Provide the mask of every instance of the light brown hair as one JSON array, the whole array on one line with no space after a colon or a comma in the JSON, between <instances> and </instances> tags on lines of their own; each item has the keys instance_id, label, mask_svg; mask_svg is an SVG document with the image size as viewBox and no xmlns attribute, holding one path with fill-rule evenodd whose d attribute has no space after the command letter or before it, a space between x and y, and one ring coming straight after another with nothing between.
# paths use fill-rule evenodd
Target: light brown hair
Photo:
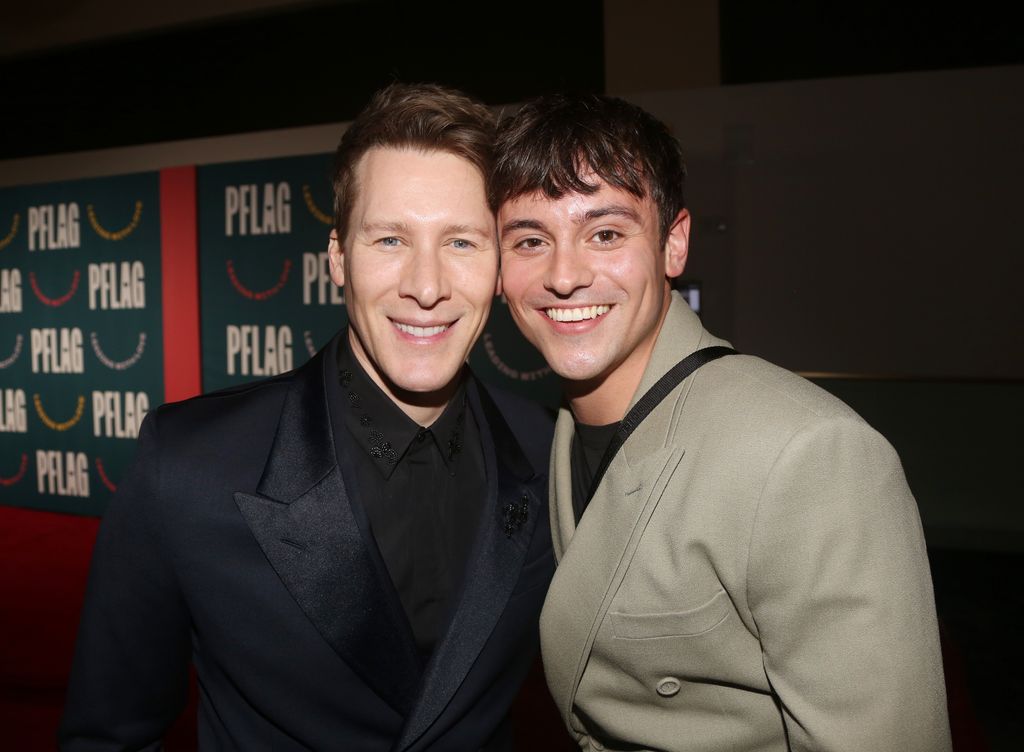
<instances>
[{"instance_id":1,"label":"light brown hair","mask_svg":"<svg viewBox=\"0 0 1024 752\"><path fill-rule=\"evenodd\" d=\"M414 149L450 153L468 160L479 170L486 184L493 165L493 147L496 123L494 116L483 104L454 89L432 84L407 84L395 83L377 92L344 133L336 152L332 180L334 192L334 227L340 242L344 242L347 226L357 189L355 172L361 158L372 148Z\"/></svg>"}]
</instances>

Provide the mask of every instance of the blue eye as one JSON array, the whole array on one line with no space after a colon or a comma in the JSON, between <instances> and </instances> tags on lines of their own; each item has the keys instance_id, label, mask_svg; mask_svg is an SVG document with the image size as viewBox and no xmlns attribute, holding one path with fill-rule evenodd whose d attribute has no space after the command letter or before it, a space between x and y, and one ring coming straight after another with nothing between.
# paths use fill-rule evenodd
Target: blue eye
<instances>
[{"instance_id":1,"label":"blue eye","mask_svg":"<svg viewBox=\"0 0 1024 752\"><path fill-rule=\"evenodd\" d=\"M456 239L452 241L453 248L454 247L457 249L469 249L473 247L473 246L470 242L463 239Z\"/></svg>"},{"instance_id":2,"label":"blue eye","mask_svg":"<svg viewBox=\"0 0 1024 752\"><path fill-rule=\"evenodd\" d=\"M398 238L391 236L380 239L378 242L386 247L393 247L398 246L399 242Z\"/></svg>"}]
</instances>

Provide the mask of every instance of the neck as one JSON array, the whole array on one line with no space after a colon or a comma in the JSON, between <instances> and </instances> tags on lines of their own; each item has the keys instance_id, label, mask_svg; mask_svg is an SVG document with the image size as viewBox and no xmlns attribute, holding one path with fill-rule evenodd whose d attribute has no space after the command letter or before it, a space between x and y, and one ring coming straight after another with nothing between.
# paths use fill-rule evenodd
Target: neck
<instances>
[{"instance_id":1,"label":"neck","mask_svg":"<svg viewBox=\"0 0 1024 752\"><path fill-rule=\"evenodd\" d=\"M604 376L586 381L568 381L564 383L564 390L574 417L577 421L586 425L605 425L621 421L627 411L629 404L642 376L642 369L637 373L625 373L619 368Z\"/></svg>"},{"instance_id":2,"label":"neck","mask_svg":"<svg viewBox=\"0 0 1024 752\"><path fill-rule=\"evenodd\" d=\"M391 400L401 411L420 426L429 427L440 417L458 388L462 375L461 369L441 390L427 392L414 392L402 389L380 372L361 347L351 326L349 332L351 350L357 361L370 378Z\"/></svg>"},{"instance_id":3,"label":"neck","mask_svg":"<svg viewBox=\"0 0 1024 752\"><path fill-rule=\"evenodd\" d=\"M652 332L640 342L634 350L627 355L625 359L594 379L575 381L565 380L562 386L576 421L588 425L605 425L621 421L625 416L651 359L656 341L668 312L670 301L666 301L658 321Z\"/></svg>"}]
</instances>

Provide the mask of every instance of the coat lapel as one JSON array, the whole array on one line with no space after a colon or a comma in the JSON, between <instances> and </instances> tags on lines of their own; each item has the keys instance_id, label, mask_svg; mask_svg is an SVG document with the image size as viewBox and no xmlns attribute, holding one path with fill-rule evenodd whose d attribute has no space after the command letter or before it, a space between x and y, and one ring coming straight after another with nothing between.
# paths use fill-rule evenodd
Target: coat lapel
<instances>
[{"instance_id":1,"label":"coat lapel","mask_svg":"<svg viewBox=\"0 0 1024 752\"><path fill-rule=\"evenodd\" d=\"M485 508L469 560L457 608L445 634L428 663L416 703L393 750L403 750L415 743L444 710L474 664L504 610L520 574L539 515L545 512L543 479L536 474L496 405L483 387L471 381L469 392L470 405L479 426L483 444L488 492Z\"/></svg>"},{"instance_id":2,"label":"coat lapel","mask_svg":"<svg viewBox=\"0 0 1024 752\"><path fill-rule=\"evenodd\" d=\"M631 436L611 464L577 528L572 508L571 446L574 430L572 415L566 408L560 412L554 440L551 473L551 519L555 552L559 564L542 613L541 630L544 637L545 671L552 695L564 717L575 720L572 710L576 692L587 664L596 635L623 578L647 524L686 450L667 441L693 380L686 381L681 390L665 399L648 417L640 428ZM684 357L703 346L728 343L709 336L682 297L673 292L671 306L639 385L629 404L630 409L658 379Z\"/></svg>"},{"instance_id":3,"label":"coat lapel","mask_svg":"<svg viewBox=\"0 0 1024 752\"><path fill-rule=\"evenodd\" d=\"M382 584L365 533L357 521L358 505L350 498L337 460L326 395L325 349L298 372L286 398L272 449L255 494L236 492L235 501L271 565L303 612L333 649L387 703L403 715L411 708L421 668L403 613L395 614L395 605Z\"/></svg>"},{"instance_id":4,"label":"coat lapel","mask_svg":"<svg viewBox=\"0 0 1024 752\"><path fill-rule=\"evenodd\" d=\"M598 492L592 500L561 557L542 612L541 631L544 636L545 672L550 689L563 717L570 718L575 695L600 625L620 584L644 529L683 453L682 448L663 447L633 459L623 450L611 464ZM559 487L568 483L563 474L568 468L569 448L556 443L557 460L554 470L559 476L555 482ZM562 523L563 538L568 525Z\"/></svg>"}]
</instances>

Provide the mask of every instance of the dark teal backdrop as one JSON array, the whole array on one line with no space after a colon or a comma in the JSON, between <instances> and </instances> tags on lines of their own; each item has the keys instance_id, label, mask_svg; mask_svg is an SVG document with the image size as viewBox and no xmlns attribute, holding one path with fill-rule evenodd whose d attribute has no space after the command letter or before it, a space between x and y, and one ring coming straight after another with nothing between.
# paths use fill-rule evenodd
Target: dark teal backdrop
<instances>
[{"instance_id":1,"label":"dark teal backdrop","mask_svg":"<svg viewBox=\"0 0 1024 752\"><path fill-rule=\"evenodd\" d=\"M162 336L159 189L157 172L32 186L0 190L0 504L83 514L101 514L133 453L138 426L148 409L164 401Z\"/></svg>"}]
</instances>

